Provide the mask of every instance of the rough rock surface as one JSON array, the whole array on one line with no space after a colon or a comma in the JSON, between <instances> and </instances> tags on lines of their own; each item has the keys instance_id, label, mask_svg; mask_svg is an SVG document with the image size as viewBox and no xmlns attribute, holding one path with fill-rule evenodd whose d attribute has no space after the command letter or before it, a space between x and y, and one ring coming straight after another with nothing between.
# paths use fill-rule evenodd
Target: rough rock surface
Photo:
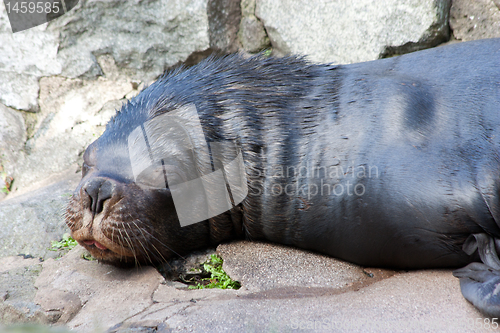
<instances>
[{"instance_id":1,"label":"rough rock surface","mask_svg":"<svg viewBox=\"0 0 500 333\"><path fill-rule=\"evenodd\" d=\"M40 273L42 269L42 265L39 259L25 259L20 256L15 257L8 257L0 258L0 323L7 324L21 322L50 323L42 311L40 307L33 302L36 292L36 288L34 285L36 278Z\"/></svg>"},{"instance_id":2,"label":"rough rock surface","mask_svg":"<svg viewBox=\"0 0 500 333\"><path fill-rule=\"evenodd\" d=\"M450 27L453 31L453 34L456 39L464 41L488 38L500 38L500 0L477 0L473 1L465 0L453 0L450 12Z\"/></svg>"},{"instance_id":3,"label":"rough rock surface","mask_svg":"<svg viewBox=\"0 0 500 333\"><path fill-rule=\"evenodd\" d=\"M81 251L72 251L60 261L50 259L43 264L43 270L35 284L38 290L34 301L46 311L58 311L61 315L58 321L64 323L69 321L68 326L85 332L101 328L108 328L142 311L152 305L153 301L151 296L163 279L153 267L146 267L139 269L121 269L80 258Z\"/></svg>"},{"instance_id":4,"label":"rough rock surface","mask_svg":"<svg viewBox=\"0 0 500 333\"><path fill-rule=\"evenodd\" d=\"M135 91L133 82L124 77L119 75L112 58L108 56L102 56L97 59L104 71L104 75L95 80L75 79L60 77L41 78L40 83L40 111L32 130L33 134L26 143L24 151L19 158L17 167L13 176L15 180L13 191L19 189L21 194L25 188L31 188L49 175L60 173L71 167L76 168L75 163L86 147L100 135L111 116L115 114L115 109L121 106L120 99ZM110 104L110 100L115 102Z\"/></svg>"},{"instance_id":5,"label":"rough rock surface","mask_svg":"<svg viewBox=\"0 0 500 333\"><path fill-rule=\"evenodd\" d=\"M383 2L368 0L327 2L319 0L287 0L283 1L265 0L257 0L256 15L264 24L276 54L292 54L307 55L310 60L318 62L349 63L378 59L382 55L390 55L433 46L448 40L448 24L449 0L403 0L392 0ZM408 50L398 47L404 45Z\"/></svg>"},{"instance_id":6,"label":"rough rock surface","mask_svg":"<svg viewBox=\"0 0 500 333\"><path fill-rule=\"evenodd\" d=\"M196 0L187 2L162 0L158 1L104 1L97 1L82 1L69 13L50 23L49 30L58 32L60 40L58 55L62 65L61 75L74 78L84 75L93 77L101 71L95 58L104 54L110 54L125 73L136 79L153 78L160 74L168 67L186 59L194 51L203 51L209 47L208 22L206 6L208 0Z\"/></svg>"},{"instance_id":7,"label":"rough rock surface","mask_svg":"<svg viewBox=\"0 0 500 333\"><path fill-rule=\"evenodd\" d=\"M39 90L38 81L40 77L59 74L62 68L57 58L58 39L57 34L46 29L47 24L42 25L19 33L13 34L10 27L6 11L4 6L0 4L0 102L15 109L37 111L38 107L37 99Z\"/></svg>"},{"instance_id":8,"label":"rough rock surface","mask_svg":"<svg viewBox=\"0 0 500 333\"><path fill-rule=\"evenodd\" d=\"M14 34L11 32L4 6L0 6L0 81L0 102L17 109L37 111L38 80L43 76L58 75L74 78L83 76L92 78L103 73L96 58L104 54L111 54L121 69L131 77L143 80L151 80L160 74L168 67L185 60L194 52L203 51L210 47L208 29L207 0L184 1L93 1L81 0L75 8L60 18L43 25Z\"/></svg>"},{"instance_id":9,"label":"rough rock surface","mask_svg":"<svg viewBox=\"0 0 500 333\"><path fill-rule=\"evenodd\" d=\"M237 37L241 16L240 0L209 0L207 6L207 12L209 25L210 47L215 50L218 50L224 53L232 52L236 52L239 48Z\"/></svg>"},{"instance_id":10,"label":"rough rock surface","mask_svg":"<svg viewBox=\"0 0 500 333\"><path fill-rule=\"evenodd\" d=\"M219 246L217 251L225 260L222 268L234 279L241 282L246 290L255 292L294 287L297 293L307 293L307 288L322 288L329 289L329 292L337 292L358 288L366 284L370 284L378 280L392 276L396 272L385 270L376 270L376 274L371 269L369 273L359 266L338 260L334 260L330 257L289 247L285 247L267 243L241 241Z\"/></svg>"},{"instance_id":11,"label":"rough rock surface","mask_svg":"<svg viewBox=\"0 0 500 333\"><path fill-rule=\"evenodd\" d=\"M471 321L481 317L473 308L462 299L456 281L449 278L451 272L437 271L405 273L369 286L358 291L352 291L336 295L325 295L323 290L319 290L315 296L301 297L294 298L292 293L285 298L269 296L265 294L242 295L231 298L207 300L202 299L169 317L166 324L177 332L240 332L244 331L259 332L273 331L282 332L296 331L303 332L484 332L489 330L475 327ZM280 294L286 294L283 289Z\"/></svg>"},{"instance_id":12,"label":"rough rock surface","mask_svg":"<svg viewBox=\"0 0 500 333\"><path fill-rule=\"evenodd\" d=\"M4 169L15 170L16 167L26 140L26 131L25 122L20 112L18 112L1 104L0 105L0 172L3 172Z\"/></svg>"},{"instance_id":13,"label":"rough rock surface","mask_svg":"<svg viewBox=\"0 0 500 333\"><path fill-rule=\"evenodd\" d=\"M65 208L71 194L78 183L80 175L72 173L67 180L58 182L52 185L21 196L0 202L0 257L22 254L38 258L43 258L54 254L47 249L51 246L51 241L59 241L68 229L64 222L63 216Z\"/></svg>"},{"instance_id":14,"label":"rough rock surface","mask_svg":"<svg viewBox=\"0 0 500 333\"><path fill-rule=\"evenodd\" d=\"M238 290L190 290L178 288L179 284L166 281L151 267L121 269L80 258L84 249L78 247L59 260L50 259L42 263L17 257L0 259L2 282L1 294L15 295L21 289L11 276L23 276L17 280L25 284L24 294L18 293L17 299L23 299L24 304L17 303L17 308L10 305L15 296L0 302L0 309L18 310L19 319L36 323L64 324L73 331L82 332L106 331L111 332L154 331L196 332L285 331L324 331L405 332L409 331L472 332L486 331L474 326L473 321L482 316L460 295L459 284L449 270L441 270L409 272L395 272L366 269L331 258L281 246L261 243L236 242L219 246L218 252L225 258L225 271L253 273L243 279L243 287ZM311 277L326 284L318 287L311 283ZM337 281L354 282L348 287ZM269 281L280 281L272 287ZM24 318L22 313L19 309L25 309Z\"/></svg>"},{"instance_id":15,"label":"rough rock surface","mask_svg":"<svg viewBox=\"0 0 500 333\"><path fill-rule=\"evenodd\" d=\"M263 24L255 15L256 0L241 0L241 14L242 16L238 36L244 50L251 53L259 52L263 49L271 46L271 45Z\"/></svg>"}]
</instances>

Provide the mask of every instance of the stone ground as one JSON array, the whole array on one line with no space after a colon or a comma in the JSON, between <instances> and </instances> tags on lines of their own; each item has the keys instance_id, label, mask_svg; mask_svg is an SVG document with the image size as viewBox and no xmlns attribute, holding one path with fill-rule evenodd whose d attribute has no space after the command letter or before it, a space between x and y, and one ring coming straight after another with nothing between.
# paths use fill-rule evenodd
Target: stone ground
<instances>
[{"instance_id":1,"label":"stone ground","mask_svg":"<svg viewBox=\"0 0 500 333\"><path fill-rule=\"evenodd\" d=\"M243 283L240 290L207 289L203 290L188 290L184 284L164 279L153 267L139 267L132 269L122 269L81 258L84 249L78 246L60 259L50 258L42 262L38 259L13 256L0 259L0 310L3 324L24 321L45 325L35 327L37 333L42 328L52 332L65 332L69 330L79 332L307 332L320 331L343 332L347 331L380 332L480 332L494 330L484 328L486 319L461 296L458 279L452 276L451 270L394 271L360 267L322 255L268 243L238 241L220 245L215 251L224 258L224 270L234 279ZM5 326L0 332L31 332L32 327Z\"/></svg>"}]
</instances>

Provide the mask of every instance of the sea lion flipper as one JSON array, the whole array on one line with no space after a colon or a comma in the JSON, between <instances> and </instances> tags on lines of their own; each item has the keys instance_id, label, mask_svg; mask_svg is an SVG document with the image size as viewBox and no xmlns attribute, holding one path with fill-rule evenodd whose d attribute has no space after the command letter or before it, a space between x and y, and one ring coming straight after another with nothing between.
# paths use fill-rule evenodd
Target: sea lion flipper
<instances>
[{"instance_id":1,"label":"sea lion flipper","mask_svg":"<svg viewBox=\"0 0 500 333\"><path fill-rule=\"evenodd\" d=\"M463 245L463 250L469 255L471 255L477 250L480 258L483 263L489 267L496 270L500 270L500 260L497 253L496 240L498 243L498 240L485 233L479 233L470 235Z\"/></svg>"},{"instance_id":2,"label":"sea lion flipper","mask_svg":"<svg viewBox=\"0 0 500 333\"><path fill-rule=\"evenodd\" d=\"M494 318L500 318L500 270L496 270L482 263L474 262L463 268L454 271L453 275L460 279L460 285L463 296L483 313Z\"/></svg>"},{"instance_id":3,"label":"sea lion flipper","mask_svg":"<svg viewBox=\"0 0 500 333\"><path fill-rule=\"evenodd\" d=\"M481 311L488 315L496 318L500 317L500 260L497 253L497 244L499 240L485 233L470 235L463 246L463 250L470 255L477 251L483 263L474 262L463 268L454 271L453 275L460 279L461 290L464 297Z\"/></svg>"}]
</instances>

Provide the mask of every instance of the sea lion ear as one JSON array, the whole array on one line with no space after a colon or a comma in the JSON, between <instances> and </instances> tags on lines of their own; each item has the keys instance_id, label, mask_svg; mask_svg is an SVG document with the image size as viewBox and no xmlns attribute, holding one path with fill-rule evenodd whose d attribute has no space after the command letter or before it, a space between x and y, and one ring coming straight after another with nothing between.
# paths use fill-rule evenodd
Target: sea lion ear
<instances>
[{"instance_id":1,"label":"sea lion ear","mask_svg":"<svg viewBox=\"0 0 500 333\"><path fill-rule=\"evenodd\" d=\"M500 271L492 268L482 263L474 262L463 268L454 271L453 275L460 279L460 285L463 296L483 313L494 318L500 318L500 294L498 291L500 288Z\"/></svg>"}]
</instances>

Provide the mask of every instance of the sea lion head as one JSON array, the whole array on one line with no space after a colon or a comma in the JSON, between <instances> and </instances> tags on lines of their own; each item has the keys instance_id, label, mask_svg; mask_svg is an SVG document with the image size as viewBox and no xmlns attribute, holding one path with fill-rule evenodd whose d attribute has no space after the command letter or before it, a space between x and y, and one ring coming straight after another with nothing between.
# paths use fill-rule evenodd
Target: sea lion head
<instances>
[{"instance_id":1,"label":"sea lion head","mask_svg":"<svg viewBox=\"0 0 500 333\"><path fill-rule=\"evenodd\" d=\"M108 124L103 135L88 147L83 156L82 179L71 198L66 211L66 222L70 229L73 237L97 259L104 262L121 265L163 262L173 255L178 254L209 245L214 236L210 232L210 222L206 219L193 224L181 226L169 184L183 182L193 178L187 170L196 163L194 154L186 153L185 141L175 135L186 135L178 126L166 126L165 119L161 121L161 115L172 114L172 110L185 110L193 105L187 107L174 101L169 100L164 81L159 81L146 89L124 106ZM198 207L196 197L186 204Z\"/></svg>"}]
</instances>

